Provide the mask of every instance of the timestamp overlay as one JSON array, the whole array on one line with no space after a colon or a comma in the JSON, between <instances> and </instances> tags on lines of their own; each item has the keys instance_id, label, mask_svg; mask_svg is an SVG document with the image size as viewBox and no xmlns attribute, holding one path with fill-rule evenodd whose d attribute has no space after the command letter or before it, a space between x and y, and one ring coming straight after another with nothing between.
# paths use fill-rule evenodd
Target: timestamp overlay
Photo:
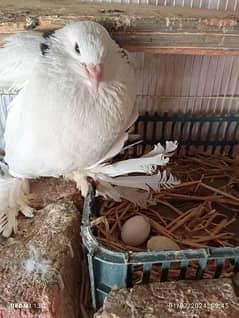
<instances>
[{"instance_id":1,"label":"timestamp overlay","mask_svg":"<svg viewBox=\"0 0 239 318\"><path fill-rule=\"evenodd\" d=\"M229 309L229 303L211 302L179 302L175 303L173 302L169 302L168 304L168 308L171 309L191 310L205 310L212 311L217 309L218 310L222 310Z\"/></svg>"}]
</instances>

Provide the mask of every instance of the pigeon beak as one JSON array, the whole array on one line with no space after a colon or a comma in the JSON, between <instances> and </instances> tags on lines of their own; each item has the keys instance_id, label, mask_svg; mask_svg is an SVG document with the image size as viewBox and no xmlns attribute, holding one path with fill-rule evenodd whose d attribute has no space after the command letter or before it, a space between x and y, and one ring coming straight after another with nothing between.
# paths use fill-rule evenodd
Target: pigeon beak
<instances>
[{"instance_id":1,"label":"pigeon beak","mask_svg":"<svg viewBox=\"0 0 239 318\"><path fill-rule=\"evenodd\" d=\"M98 89L99 84L102 78L102 64L87 64L89 65L83 64L84 67L86 71L88 77L91 83L93 88L94 88L96 92Z\"/></svg>"}]
</instances>

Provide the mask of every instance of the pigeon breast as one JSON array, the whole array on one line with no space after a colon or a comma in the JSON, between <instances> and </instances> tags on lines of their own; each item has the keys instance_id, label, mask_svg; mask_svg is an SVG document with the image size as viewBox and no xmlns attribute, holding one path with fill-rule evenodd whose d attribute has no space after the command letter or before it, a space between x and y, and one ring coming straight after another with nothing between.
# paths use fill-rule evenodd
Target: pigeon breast
<instances>
[{"instance_id":1,"label":"pigeon breast","mask_svg":"<svg viewBox=\"0 0 239 318\"><path fill-rule=\"evenodd\" d=\"M132 68L125 57L121 56L120 52L116 51L109 56L108 63L103 66L103 79L100 84L97 93L93 91L86 77L82 76L77 69L73 69L61 55L50 57L42 56L35 67L27 84L13 101L8 115L5 134L6 150L5 160L9 166L9 170L14 176L30 178L40 176L59 176L78 169L82 170L92 165L104 157L114 143L126 130L131 116L134 111L135 93L135 80Z\"/></svg>"}]
</instances>

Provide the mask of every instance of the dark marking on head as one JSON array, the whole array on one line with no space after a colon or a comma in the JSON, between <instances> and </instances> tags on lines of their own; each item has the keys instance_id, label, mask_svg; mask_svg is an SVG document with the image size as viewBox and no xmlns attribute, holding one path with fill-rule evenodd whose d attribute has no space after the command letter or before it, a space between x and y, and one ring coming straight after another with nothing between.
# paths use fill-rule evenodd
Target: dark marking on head
<instances>
[{"instance_id":1,"label":"dark marking on head","mask_svg":"<svg viewBox=\"0 0 239 318\"><path fill-rule=\"evenodd\" d=\"M122 49L120 49L119 52L121 56L121 58L126 59L126 63L130 64L130 62L128 54L126 50Z\"/></svg>"},{"instance_id":2,"label":"dark marking on head","mask_svg":"<svg viewBox=\"0 0 239 318\"><path fill-rule=\"evenodd\" d=\"M40 45L40 49L43 56L46 55L49 50L49 46L45 43L41 43Z\"/></svg>"},{"instance_id":3,"label":"dark marking on head","mask_svg":"<svg viewBox=\"0 0 239 318\"><path fill-rule=\"evenodd\" d=\"M54 36L55 31L53 30L51 31L45 31L42 35L43 38L46 39L52 36L53 34Z\"/></svg>"}]
</instances>

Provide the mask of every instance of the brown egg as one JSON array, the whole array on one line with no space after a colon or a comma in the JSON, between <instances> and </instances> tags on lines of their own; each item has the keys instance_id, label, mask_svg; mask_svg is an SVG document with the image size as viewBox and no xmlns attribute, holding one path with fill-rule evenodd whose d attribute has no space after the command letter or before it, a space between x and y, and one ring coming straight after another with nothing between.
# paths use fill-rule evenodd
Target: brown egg
<instances>
[{"instance_id":1,"label":"brown egg","mask_svg":"<svg viewBox=\"0 0 239 318\"><path fill-rule=\"evenodd\" d=\"M121 232L121 237L124 243L128 245L135 246L136 246L140 245L146 241L150 233L150 224L146 221L144 217L142 216L137 215L137 216L132 217L126 221L122 227Z\"/></svg>"},{"instance_id":2,"label":"brown egg","mask_svg":"<svg viewBox=\"0 0 239 318\"><path fill-rule=\"evenodd\" d=\"M166 237L162 236L154 236L150 238L147 243L147 249L150 251L170 250L180 250L180 247L172 240Z\"/></svg>"}]
</instances>

